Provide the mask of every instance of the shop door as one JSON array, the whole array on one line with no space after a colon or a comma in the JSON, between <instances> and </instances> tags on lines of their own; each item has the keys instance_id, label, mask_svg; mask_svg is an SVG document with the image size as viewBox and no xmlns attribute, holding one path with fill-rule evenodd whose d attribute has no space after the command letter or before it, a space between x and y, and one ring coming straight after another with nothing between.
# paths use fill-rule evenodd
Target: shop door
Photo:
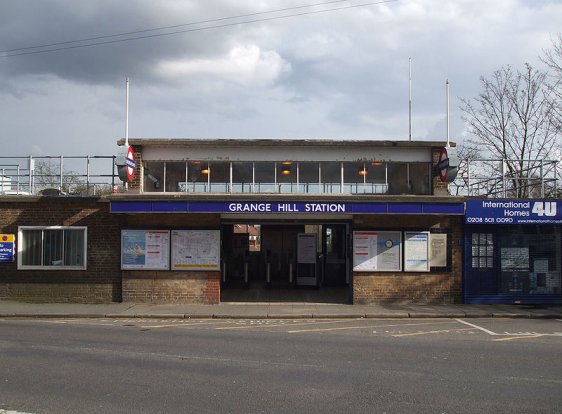
<instances>
[{"instance_id":1,"label":"shop door","mask_svg":"<svg viewBox=\"0 0 562 414\"><path fill-rule=\"evenodd\" d=\"M322 244L323 262L322 285L328 287L334 287L345 286L349 284L348 273L348 224L327 224L322 226Z\"/></svg>"}]
</instances>

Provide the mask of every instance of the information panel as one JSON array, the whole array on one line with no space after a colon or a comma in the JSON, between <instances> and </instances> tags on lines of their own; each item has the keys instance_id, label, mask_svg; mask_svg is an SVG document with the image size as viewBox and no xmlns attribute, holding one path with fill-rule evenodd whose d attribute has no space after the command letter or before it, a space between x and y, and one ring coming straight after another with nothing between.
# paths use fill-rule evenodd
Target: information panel
<instances>
[{"instance_id":1,"label":"information panel","mask_svg":"<svg viewBox=\"0 0 562 414\"><path fill-rule=\"evenodd\" d=\"M401 232L383 231L355 231L353 234L353 260L354 258L353 270L359 272L382 271L401 271Z\"/></svg>"},{"instance_id":2,"label":"information panel","mask_svg":"<svg viewBox=\"0 0 562 414\"><path fill-rule=\"evenodd\" d=\"M172 270L220 270L220 230L172 230L172 255L171 266Z\"/></svg>"},{"instance_id":3,"label":"information panel","mask_svg":"<svg viewBox=\"0 0 562 414\"><path fill-rule=\"evenodd\" d=\"M420 272L429 272L430 268L429 263L429 231L424 231L422 232L404 232L405 238L405 271Z\"/></svg>"},{"instance_id":4,"label":"information panel","mask_svg":"<svg viewBox=\"0 0 562 414\"><path fill-rule=\"evenodd\" d=\"M430 267L447 267L447 234L443 233L430 233Z\"/></svg>"},{"instance_id":5,"label":"information panel","mask_svg":"<svg viewBox=\"0 0 562 414\"><path fill-rule=\"evenodd\" d=\"M146 270L169 270L170 231L164 230L122 230L121 237L121 268L125 270L133 269Z\"/></svg>"}]
</instances>

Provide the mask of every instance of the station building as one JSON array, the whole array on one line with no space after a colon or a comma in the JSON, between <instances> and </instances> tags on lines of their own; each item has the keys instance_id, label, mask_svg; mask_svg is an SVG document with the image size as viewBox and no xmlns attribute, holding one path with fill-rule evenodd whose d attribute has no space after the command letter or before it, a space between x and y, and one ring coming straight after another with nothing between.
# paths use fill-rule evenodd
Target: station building
<instances>
[{"instance_id":1,"label":"station building","mask_svg":"<svg viewBox=\"0 0 562 414\"><path fill-rule=\"evenodd\" d=\"M518 247L506 247L523 224L507 228L496 223L466 224L466 197L452 196L444 179L443 154L447 154L446 142L424 141L391 141L168 139L128 139L135 162L126 191L102 197L42 196L0 196L0 233L16 235L17 253L13 262L0 262L0 297L27 300L97 302L120 301L163 303L218 303L222 301L256 301L265 300L331 302L361 304L395 302L437 303L533 301L538 294L544 302L561 303L560 221L546 224L527 223L527 236L517 236ZM519 278L526 278L525 291L514 291L504 274L515 270ZM523 247L536 243L525 273ZM484 215L474 203L470 210L484 221ZM559 200L547 206L562 212Z\"/></svg>"}]
</instances>

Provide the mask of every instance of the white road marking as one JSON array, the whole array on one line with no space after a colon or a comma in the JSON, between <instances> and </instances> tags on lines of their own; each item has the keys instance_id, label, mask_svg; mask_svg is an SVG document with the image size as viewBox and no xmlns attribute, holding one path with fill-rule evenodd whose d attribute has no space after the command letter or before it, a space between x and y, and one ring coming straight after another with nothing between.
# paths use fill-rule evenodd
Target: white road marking
<instances>
[{"instance_id":1,"label":"white road marking","mask_svg":"<svg viewBox=\"0 0 562 414\"><path fill-rule=\"evenodd\" d=\"M463 328L459 329L454 329L442 330L424 331L412 333L396 334L392 336L394 337L415 336L420 335L433 334L454 332L471 330L474 328Z\"/></svg>"},{"instance_id":2,"label":"white road marking","mask_svg":"<svg viewBox=\"0 0 562 414\"><path fill-rule=\"evenodd\" d=\"M13 410L8 410L0 409L0 414L30 414L32 413L21 412Z\"/></svg>"},{"instance_id":3,"label":"white road marking","mask_svg":"<svg viewBox=\"0 0 562 414\"><path fill-rule=\"evenodd\" d=\"M471 323L464 321L460 319L454 319L458 322L477 329L482 331L490 335L495 336L500 335L496 333L487 329Z\"/></svg>"}]
</instances>

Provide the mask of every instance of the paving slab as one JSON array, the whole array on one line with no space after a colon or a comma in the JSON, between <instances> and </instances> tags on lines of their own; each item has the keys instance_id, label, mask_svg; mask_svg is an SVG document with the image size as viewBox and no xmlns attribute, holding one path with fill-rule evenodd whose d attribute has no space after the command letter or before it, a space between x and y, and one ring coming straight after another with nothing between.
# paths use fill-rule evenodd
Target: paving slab
<instances>
[{"instance_id":1,"label":"paving slab","mask_svg":"<svg viewBox=\"0 0 562 414\"><path fill-rule=\"evenodd\" d=\"M406 311L396 311L389 313L382 312L378 311L371 312L367 311L365 314L365 318L382 319L391 319L404 318L408 318L410 317L408 312Z\"/></svg>"},{"instance_id":2,"label":"paving slab","mask_svg":"<svg viewBox=\"0 0 562 414\"><path fill-rule=\"evenodd\" d=\"M314 314L310 313L297 313L299 314L293 313L269 313L267 316L268 319L312 319Z\"/></svg>"},{"instance_id":3,"label":"paving slab","mask_svg":"<svg viewBox=\"0 0 562 414\"><path fill-rule=\"evenodd\" d=\"M268 314L266 313L245 313L241 314L231 313L215 313L212 318L219 319L267 319Z\"/></svg>"}]
</instances>

